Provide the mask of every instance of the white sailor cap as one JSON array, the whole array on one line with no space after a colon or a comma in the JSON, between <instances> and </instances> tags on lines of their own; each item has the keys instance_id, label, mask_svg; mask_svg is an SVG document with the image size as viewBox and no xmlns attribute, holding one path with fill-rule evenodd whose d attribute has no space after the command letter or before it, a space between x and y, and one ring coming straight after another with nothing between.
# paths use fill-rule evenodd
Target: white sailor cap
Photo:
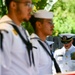
<instances>
[{"instance_id":1,"label":"white sailor cap","mask_svg":"<svg viewBox=\"0 0 75 75\"><path fill-rule=\"evenodd\" d=\"M44 10L39 10L33 14L35 18L39 18L52 19L53 17L53 12L51 12Z\"/></svg>"},{"instance_id":2,"label":"white sailor cap","mask_svg":"<svg viewBox=\"0 0 75 75\"><path fill-rule=\"evenodd\" d=\"M47 40L45 41L49 44L47 45L51 45L55 42L51 41L47 41Z\"/></svg>"},{"instance_id":3,"label":"white sailor cap","mask_svg":"<svg viewBox=\"0 0 75 75\"><path fill-rule=\"evenodd\" d=\"M69 43L72 39L73 37L74 35L75 37L75 34L67 33L62 34L58 35L61 37L61 42L65 44Z\"/></svg>"}]
</instances>

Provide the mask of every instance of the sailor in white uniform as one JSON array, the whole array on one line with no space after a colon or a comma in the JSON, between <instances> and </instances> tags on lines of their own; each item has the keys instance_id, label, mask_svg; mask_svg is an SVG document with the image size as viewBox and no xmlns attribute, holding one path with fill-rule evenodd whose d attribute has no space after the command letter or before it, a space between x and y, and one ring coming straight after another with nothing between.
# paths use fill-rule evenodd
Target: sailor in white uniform
<instances>
[{"instance_id":1,"label":"sailor in white uniform","mask_svg":"<svg viewBox=\"0 0 75 75\"><path fill-rule=\"evenodd\" d=\"M32 64L30 67L30 63L28 54L26 45L25 45L16 31L12 26L7 23L2 23L0 26L0 28L2 31L1 32L3 35L3 52L1 54L3 55L1 57L2 61L1 59L2 63L1 72L2 74L0 75L34 75L32 73L33 69ZM22 28L22 26L19 27L18 25L17 27L22 34L25 39L28 40L30 39L28 39L29 35L27 35L26 31ZM4 16L1 20L2 21L3 19L3 22L6 21L9 21L10 23L15 25L12 21L8 16ZM26 34L27 36L25 36ZM7 17L7 20L6 19ZM5 30L7 31L4 31Z\"/></svg>"},{"instance_id":2,"label":"sailor in white uniform","mask_svg":"<svg viewBox=\"0 0 75 75\"><path fill-rule=\"evenodd\" d=\"M0 51L1 55L0 53L1 56L0 61L1 73L0 75L37 75L36 73L34 64L32 58L32 46L29 40L30 40L29 37L28 32L27 34L26 28L25 30L21 24L22 22L27 21L28 21L31 16L31 14L30 14L32 11L32 1L30 0L5 0L5 1L8 11L7 15L4 15L0 20L0 27L1 41L0 39L1 43L0 45L1 45Z\"/></svg>"},{"instance_id":3,"label":"sailor in white uniform","mask_svg":"<svg viewBox=\"0 0 75 75\"><path fill-rule=\"evenodd\" d=\"M0 50L0 75L1 75L1 48Z\"/></svg>"},{"instance_id":4,"label":"sailor in white uniform","mask_svg":"<svg viewBox=\"0 0 75 75\"><path fill-rule=\"evenodd\" d=\"M48 35L52 35L53 30L54 26L52 25L54 25L52 20L53 18L53 14L54 13L43 10L38 10L37 12L33 14L33 15L30 19L30 21L34 29L35 33L34 32L31 36L31 41L33 45L34 48L33 49L35 61L36 70L38 71L38 75L46 75L50 74L48 75L52 74L52 66L53 62L49 54L51 54L50 50L50 46L48 44L46 40L46 38Z\"/></svg>"},{"instance_id":5,"label":"sailor in white uniform","mask_svg":"<svg viewBox=\"0 0 75 75\"><path fill-rule=\"evenodd\" d=\"M65 34L60 34L61 42L63 43L63 47L62 48L57 50L54 52L54 56L57 61L62 72L63 73L73 71L75 71L75 46L73 46L72 41L73 43L73 38L74 34L64 33Z\"/></svg>"}]
</instances>

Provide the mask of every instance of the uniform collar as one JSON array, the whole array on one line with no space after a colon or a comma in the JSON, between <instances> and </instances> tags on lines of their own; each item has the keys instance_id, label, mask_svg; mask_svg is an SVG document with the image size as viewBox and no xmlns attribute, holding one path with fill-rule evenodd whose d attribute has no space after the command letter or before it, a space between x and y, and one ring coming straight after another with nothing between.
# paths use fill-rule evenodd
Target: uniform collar
<instances>
[{"instance_id":1,"label":"uniform collar","mask_svg":"<svg viewBox=\"0 0 75 75\"><path fill-rule=\"evenodd\" d=\"M20 26L16 25L10 17L6 15L5 15L0 19L0 23L9 23L15 25L19 28L22 28L21 24Z\"/></svg>"},{"instance_id":2,"label":"uniform collar","mask_svg":"<svg viewBox=\"0 0 75 75\"><path fill-rule=\"evenodd\" d=\"M68 50L68 51L72 50L73 46L73 44Z\"/></svg>"},{"instance_id":3,"label":"uniform collar","mask_svg":"<svg viewBox=\"0 0 75 75\"><path fill-rule=\"evenodd\" d=\"M0 19L0 23L4 22L2 23L6 22L5 23L7 22L12 23L13 21L6 15L4 16Z\"/></svg>"},{"instance_id":4,"label":"uniform collar","mask_svg":"<svg viewBox=\"0 0 75 75\"><path fill-rule=\"evenodd\" d=\"M34 33L32 33L30 37L30 39L40 39L39 36Z\"/></svg>"},{"instance_id":5,"label":"uniform collar","mask_svg":"<svg viewBox=\"0 0 75 75\"><path fill-rule=\"evenodd\" d=\"M67 52L71 50L73 48L73 44L68 50ZM66 52L66 50L64 46L62 49L63 50Z\"/></svg>"}]
</instances>

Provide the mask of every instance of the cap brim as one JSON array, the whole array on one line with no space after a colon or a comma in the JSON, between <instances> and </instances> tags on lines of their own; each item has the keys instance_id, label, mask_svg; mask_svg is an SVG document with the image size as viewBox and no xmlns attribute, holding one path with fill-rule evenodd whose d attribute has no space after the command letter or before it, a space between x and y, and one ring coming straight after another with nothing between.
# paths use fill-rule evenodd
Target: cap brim
<instances>
[{"instance_id":1,"label":"cap brim","mask_svg":"<svg viewBox=\"0 0 75 75\"><path fill-rule=\"evenodd\" d=\"M69 41L60 41L64 44L67 44L71 42L71 40Z\"/></svg>"}]
</instances>

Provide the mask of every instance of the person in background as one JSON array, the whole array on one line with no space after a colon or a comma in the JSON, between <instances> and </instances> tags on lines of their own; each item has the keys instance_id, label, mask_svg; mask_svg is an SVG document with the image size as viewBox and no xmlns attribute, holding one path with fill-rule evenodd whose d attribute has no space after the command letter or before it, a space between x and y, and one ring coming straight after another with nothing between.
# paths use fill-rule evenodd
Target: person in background
<instances>
[{"instance_id":1,"label":"person in background","mask_svg":"<svg viewBox=\"0 0 75 75\"><path fill-rule=\"evenodd\" d=\"M48 55L46 51L49 51L47 52L51 53L50 50L50 48L46 40L46 38L48 35L52 35L53 30L54 26L53 21L53 13L51 12L49 12L45 10L38 10L38 11L34 13L30 19L30 22L34 30L34 33L32 33L31 38L31 42L34 48L33 49L33 50L35 61L36 70L38 71L38 75L43 75L52 74L52 60L50 56ZM46 49L44 49L45 46Z\"/></svg>"},{"instance_id":2,"label":"person in background","mask_svg":"<svg viewBox=\"0 0 75 75\"><path fill-rule=\"evenodd\" d=\"M50 47L51 52L53 53L54 49L53 51L53 43L55 42L51 41L47 41L47 42Z\"/></svg>"},{"instance_id":3,"label":"person in background","mask_svg":"<svg viewBox=\"0 0 75 75\"><path fill-rule=\"evenodd\" d=\"M22 22L26 22L29 21L30 17L31 17L32 7L32 1L30 0L5 0L5 3L7 7L8 12L6 16L5 14L0 20L0 30L1 40L2 38L1 43L1 49L0 51L2 52L1 55L2 53L1 59L2 63L1 64L1 75L37 75L35 70L34 70L35 68L32 55L32 46L29 39L29 35L27 33L26 29L23 28L21 24Z\"/></svg>"},{"instance_id":4,"label":"person in background","mask_svg":"<svg viewBox=\"0 0 75 75\"><path fill-rule=\"evenodd\" d=\"M54 55L55 58L57 62L58 63L62 73L70 72L71 71L75 71L75 46L73 46L72 41L73 43L73 38L74 34L66 33L62 34L59 35L61 39L62 44L63 42L63 47L60 49L55 50Z\"/></svg>"}]
</instances>

